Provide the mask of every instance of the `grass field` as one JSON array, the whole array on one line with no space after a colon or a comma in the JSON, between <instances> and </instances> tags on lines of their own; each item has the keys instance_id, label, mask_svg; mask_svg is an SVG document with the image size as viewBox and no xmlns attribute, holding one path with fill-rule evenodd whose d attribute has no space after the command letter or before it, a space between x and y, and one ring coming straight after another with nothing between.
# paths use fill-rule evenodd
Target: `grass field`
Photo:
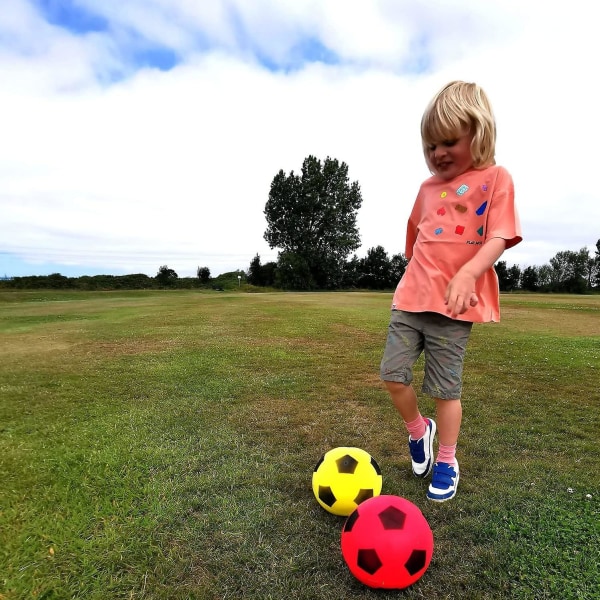
<instances>
[{"instance_id":1,"label":"grass field","mask_svg":"<svg viewBox=\"0 0 600 600\"><path fill-rule=\"evenodd\" d=\"M464 417L459 449L461 481L456 499L439 505L425 500L426 482L411 477L405 434L379 380L378 368L385 341L390 293L247 294L183 292L0 292L0 599L319 599L593 599L600 598L600 296L504 295L502 323L474 327L465 366ZM342 559L339 540L343 519L325 512L313 498L310 481L315 462L327 449L344 445L361 446L375 457L383 471L383 493L401 495L420 507L434 532L435 548L430 568L415 585L404 591L371 591L352 577ZM425 396L420 401L424 414L431 414L433 402Z\"/></svg>"}]
</instances>

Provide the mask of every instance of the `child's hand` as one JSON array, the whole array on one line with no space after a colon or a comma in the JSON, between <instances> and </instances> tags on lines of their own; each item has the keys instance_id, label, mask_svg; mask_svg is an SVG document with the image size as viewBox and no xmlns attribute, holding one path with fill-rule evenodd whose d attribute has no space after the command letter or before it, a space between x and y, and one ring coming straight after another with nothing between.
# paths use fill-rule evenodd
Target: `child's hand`
<instances>
[{"instance_id":1,"label":"child's hand","mask_svg":"<svg viewBox=\"0 0 600 600\"><path fill-rule=\"evenodd\" d=\"M475 292L475 278L467 275L461 275L459 272L450 282L447 288L444 301L452 318L464 313L470 308L478 305L478 298Z\"/></svg>"}]
</instances>

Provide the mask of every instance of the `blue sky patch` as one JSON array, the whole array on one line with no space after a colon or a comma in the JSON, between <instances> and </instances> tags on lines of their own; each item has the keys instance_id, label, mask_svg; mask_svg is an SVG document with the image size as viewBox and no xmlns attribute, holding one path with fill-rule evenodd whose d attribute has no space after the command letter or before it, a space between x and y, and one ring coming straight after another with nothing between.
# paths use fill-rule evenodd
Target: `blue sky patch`
<instances>
[{"instance_id":1,"label":"blue sky patch","mask_svg":"<svg viewBox=\"0 0 600 600\"><path fill-rule=\"evenodd\" d=\"M307 38L294 46L292 52L292 60L300 66L307 63L318 62L331 65L340 63L339 57L324 45L316 38Z\"/></svg>"},{"instance_id":2,"label":"blue sky patch","mask_svg":"<svg viewBox=\"0 0 600 600\"><path fill-rule=\"evenodd\" d=\"M432 63L431 54L429 46L429 39L426 34L422 34L415 39L411 41L410 48L410 56L405 62L403 66L403 71L412 74L421 74L429 72L432 67Z\"/></svg>"},{"instance_id":3,"label":"blue sky patch","mask_svg":"<svg viewBox=\"0 0 600 600\"><path fill-rule=\"evenodd\" d=\"M100 32L108 30L108 21L103 17L93 13L79 6L72 0L33 0L34 5L38 7L41 13L46 20L53 25L61 27L75 34L84 34L90 32Z\"/></svg>"},{"instance_id":4,"label":"blue sky patch","mask_svg":"<svg viewBox=\"0 0 600 600\"><path fill-rule=\"evenodd\" d=\"M330 65L338 64L340 61L337 55L322 44L315 38L307 38L294 46L287 57L281 61L277 61L254 48L253 47L254 54L259 63L268 70L273 72L284 71L293 71L301 68L307 64L318 62Z\"/></svg>"},{"instance_id":5,"label":"blue sky patch","mask_svg":"<svg viewBox=\"0 0 600 600\"><path fill-rule=\"evenodd\" d=\"M179 60L178 56L173 50L164 47L154 46L155 47L140 48L133 53L133 60L136 66L141 67L151 67L159 69L163 71L168 71L178 64Z\"/></svg>"}]
</instances>

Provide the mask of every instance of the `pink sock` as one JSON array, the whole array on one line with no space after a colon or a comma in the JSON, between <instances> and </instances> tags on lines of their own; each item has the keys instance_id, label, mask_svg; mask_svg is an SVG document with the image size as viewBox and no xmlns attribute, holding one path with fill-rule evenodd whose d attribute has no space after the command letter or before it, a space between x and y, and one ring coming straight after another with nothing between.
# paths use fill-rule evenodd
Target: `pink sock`
<instances>
[{"instance_id":1,"label":"pink sock","mask_svg":"<svg viewBox=\"0 0 600 600\"><path fill-rule=\"evenodd\" d=\"M438 450L437 463L442 462L447 463L451 465L455 465L456 461L455 455L456 451L457 444L451 445L444 445L440 443Z\"/></svg>"},{"instance_id":2,"label":"pink sock","mask_svg":"<svg viewBox=\"0 0 600 600\"><path fill-rule=\"evenodd\" d=\"M428 422L428 421L419 414L418 418L411 422L405 422L406 427L412 440L414 441L418 440L424 436Z\"/></svg>"}]
</instances>

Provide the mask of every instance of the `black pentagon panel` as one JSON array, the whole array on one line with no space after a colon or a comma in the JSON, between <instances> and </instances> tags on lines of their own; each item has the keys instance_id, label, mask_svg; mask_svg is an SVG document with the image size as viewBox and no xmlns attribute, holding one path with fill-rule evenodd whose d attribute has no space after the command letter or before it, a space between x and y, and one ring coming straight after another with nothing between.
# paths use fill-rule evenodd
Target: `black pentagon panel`
<instances>
[{"instance_id":1,"label":"black pentagon panel","mask_svg":"<svg viewBox=\"0 0 600 600\"><path fill-rule=\"evenodd\" d=\"M360 549L358 552L357 562L357 566L369 574L372 575L378 571L382 567L382 563L377 554L376 549Z\"/></svg>"},{"instance_id":2,"label":"black pentagon panel","mask_svg":"<svg viewBox=\"0 0 600 600\"><path fill-rule=\"evenodd\" d=\"M354 474L355 470L358 465L358 461L349 455L344 455L343 457L339 458L336 462L339 473Z\"/></svg>"},{"instance_id":3,"label":"black pentagon panel","mask_svg":"<svg viewBox=\"0 0 600 600\"><path fill-rule=\"evenodd\" d=\"M380 512L378 516L384 530L399 530L403 529L406 518L406 514L399 509L393 506L389 506L389 507Z\"/></svg>"},{"instance_id":4,"label":"black pentagon panel","mask_svg":"<svg viewBox=\"0 0 600 600\"><path fill-rule=\"evenodd\" d=\"M346 521L343 528L344 532L349 532L351 531L359 516L358 510L354 510L346 520Z\"/></svg>"},{"instance_id":5,"label":"black pentagon panel","mask_svg":"<svg viewBox=\"0 0 600 600\"><path fill-rule=\"evenodd\" d=\"M366 500L373 497L373 489L361 489L355 498L354 501L357 505Z\"/></svg>"},{"instance_id":6,"label":"black pentagon panel","mask_svg":"<svg viewBox=\"0 0 600 600\"><path fill-rule=\"evenodd\" d=\"M319 491L318 495L320 500L325 504L331 508L336 501L336 498L329 486L319 486Z\"/></svg>"},{"instance_id":7,"label":"black pentagon panel","mask_svg":"<svg viewBox=\"0 0 600 600\"><path fill-rule=\"evenodd\" d=\"M314 471L315 473L323 462L325 457L325 456L323 455L319 460L316 465L314 469Z\"/></svg>"},{"instance_id":8,"label":"black pentagon panel","mask_svg":"<svg viewBox=\"0 0 600 600\"><path fill-rule=\"evenodd\" d=\"M424 568L426 563L427 558L427 554L425 550L413 550L410 557L405 564L405 567L408 573L412 576L414 575Z\"/></svg>"},{"instance_id":9,"label":"black pentagon panel","mask_svg":"<svg viewBox=\"0 0 600 600\"><path fill-rule=\"evenodd\" d=\"M382 475L381 469L380 468L378 464L372 456L371 458L371 464L375 471L376 471L377 475Z\"/></svg>"}]
</instances>

